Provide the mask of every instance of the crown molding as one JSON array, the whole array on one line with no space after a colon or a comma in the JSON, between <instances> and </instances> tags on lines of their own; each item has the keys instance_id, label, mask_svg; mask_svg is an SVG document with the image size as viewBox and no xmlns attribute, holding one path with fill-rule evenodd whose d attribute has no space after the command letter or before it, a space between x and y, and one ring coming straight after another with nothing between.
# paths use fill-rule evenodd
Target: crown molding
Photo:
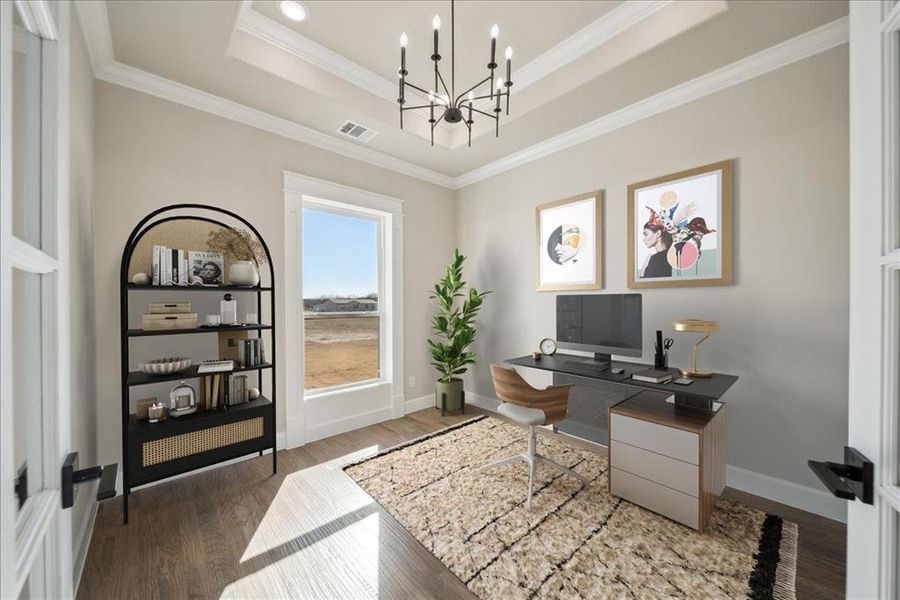
<instances>
[{"instance_id":1,"label":"crown molding","mask_svg":"<svg viewBox=\"0 0 900 600\"><path fill-rule=\"evenodd\" d=\"M351 158L444 187L453 189L453 178L449 176L355 143L305 126L289 120L156 75L119 62L114 59L108 18L105 3L80 0L75 3L95 77L102 81L131 89L244 124Z\"/></svg>"},{"instance_id":2,"label":"crown molding","mask_svg":"<svg viewBox=\"0 0 900 600\"><path fill-rule=\"evenodd\" d=\"M235 121L370 164L451 189L460 189L536 160L741 83L841 45L849 41L849 17L844 17L730 64L651 96L454 178L386 154L247 106L115 61L113 52L105 1L76 0L76 7L96 79L145 93Z\"/></svg>"},{"instance_id":3,"label":"crown molding","mask_svg":"<svg viewBox=\"0 0 900 600\"><path fill-rule=\"evenodd\" d=\"M392 103L397 102L397 83L374 72L286 26L252 9L253 0L243 0L234 28L255 37L265 42ZM674 0L633 0L621 4L596 19L580 30L516 70L516 90L522 90L607 42L614 37L671 4ZM411 91L407 94L422 104L428 104L427 96ZM465 135L456 135L449 147L454 148L464 144ZM437 125L449 132L457 130L444 122ZM412 116L425 117L413 111ZM485 101L479 104L486 105L490 103Z\"/></svg>"},{"instance_id":4,"label":"crown molding","mask_svg":"<svg viewBox=\"0 0 900 600\"><path fill-rule=\"evenodd\" d=\"M849 38L849 17L844 17L802 34L730 64L651 96L577 127L516 152L454 178L454 188L459 189L606 134L626 126L755 78L848 42Z\"/></svg>"},{"instance_id":5,"label":"crown molding","mask_svg":"<svg viewBox=\"0 0 900 600\"><path fill-rule=\"evenodd\" d=\"M388 79L354 62L284 25L252 9L252 0L245 0L241 5L235 24L235 29L253 36L281 50L299 58L317 67L393 104L397 103L398 89L397 80ZM428 104L428 97L416 91L408 91L407 95L420 104ZM436 125L440 129L448 132L452 129L448 124L441 122ZM429 119L423 113L411 112L413 118Z\"/></svg>"},{"instance_id":6,"label":"crown molding","mask_svg":"<svg viewBox=\"0 0 900 600\"><path fill-rule=\"evenodd\" d=\"M309 145L448 188L453 188L453 178L449 176L336 137L271 114L153 74L118 62L114 62L104 68L97 78L103 81L138 91L247 125Z\"/></svg>"},{"instance_id":7,"label":"crown molding","mask_svg":"<svg viewBox=\"0 0 900 600\"><path fill-rule=\"evenodd\" d=\"M519 91L533 84L607 42L620 33L626 30L671 4L673 0L633 0L621 4L609 11L566 39L547 50L516 70L515 86Z\"/></svg>"}]
</instances>

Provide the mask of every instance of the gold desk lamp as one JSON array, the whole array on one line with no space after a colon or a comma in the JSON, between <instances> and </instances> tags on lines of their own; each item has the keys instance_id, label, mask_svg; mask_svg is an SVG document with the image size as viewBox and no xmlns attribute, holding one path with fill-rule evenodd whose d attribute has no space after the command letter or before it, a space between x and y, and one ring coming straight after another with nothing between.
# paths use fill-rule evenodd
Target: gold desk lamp
<instances>
[{"instance_id":1,"label":"gold desk lamp","mask_svg":"<svg viewBox=\"0 0 900 600\"><path fill-rule=\"evenodd\" d=\"M698 346L709 337L711 333L719 331L719 327L716 321L697 319L685 319L672 322L674 331L697 333L705 333L704 337L694 344L693 349L693 369L681 369L682 374L687 377L706 378L711 377L711 372L698 369Z\"/></svg>"}]
</instances>

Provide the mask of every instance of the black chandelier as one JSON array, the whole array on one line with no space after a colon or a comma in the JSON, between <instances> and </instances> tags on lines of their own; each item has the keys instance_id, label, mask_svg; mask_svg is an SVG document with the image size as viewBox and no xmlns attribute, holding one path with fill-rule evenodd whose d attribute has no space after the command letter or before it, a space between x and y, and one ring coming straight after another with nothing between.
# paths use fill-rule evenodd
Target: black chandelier
<instances>
[{"instance_id":1,"label":"black chandelier","mask_svg":"<svg viewBox=\"0 0 900 600\"><path fill-rule=\"evenodd\" d=\"M433 51L431 58L434 64L434 89L427 90L406 81L406 48L409 41L405 32L400 37L401 64L398 73L400 80L399 85L400 125L403 130L403 112L409 110L430 109L431 146L434 146L434 129L442 120L451 123L464 122L468 130L468 146L471 146L472 127L474 123L473 112L495 120L495 134L498 138L502 96L506 98L506 114L509 115L509 98L512 84L511 77L511 60L513 52L511 47L507 47L505 52L506 64L506 78L497 77L495 85L494 80L495 70L498 66L496 62L496 44L499 33L498 25L493 25L490 32L491 38L490 61L487 65L490 74L481 81L456 97L455 90L455 0L451 0L451 81L449 90L439 69L439 63L442 57L439 52L439 32L441 25L440 17L435 15L432 22L433 30ZM428 104L405 107L405 89L408 86L428 96ZM495 103L492 114L474 107L474 102L488 98ZM489 94L476 95L476 90L487 83L489 89ZM435 107L444 111L436 120L435 116ZM438 94L439 84L444 90L444 94ZM467 109L467 118L463 118L463 109Z\"/></svg>"}]
</instances>

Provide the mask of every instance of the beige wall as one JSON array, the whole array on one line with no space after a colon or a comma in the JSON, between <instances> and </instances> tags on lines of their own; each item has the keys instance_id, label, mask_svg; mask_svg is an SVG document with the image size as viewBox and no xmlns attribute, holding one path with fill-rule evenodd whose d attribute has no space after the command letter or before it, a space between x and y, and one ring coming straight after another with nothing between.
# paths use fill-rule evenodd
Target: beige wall
<instances>
[{"instance_id":1,"label":"beige wall","mask_svg":"<svg viewBox=\"0 0 900 600\"><path fill-rule=\"evenodd\" d=\"M211 115L105 83L96 84L95 162L96 166L95 243L95 293L97 309L98 415L99 454L103 462L115 460L120 456L119 341L119 265L124 242L136 222L153 209L170 203L197 202L217 205L243 215L259 229L273 252L278 280L283 283L284 209L282 172L286 170L403 199L406 255L404 263L405 376L415 376L418 384L414 389L403 384L407 399L429 394L433 377L424 342L430 322L427 292L441 273L455 243L455 213L451 191ZM284 344L279 355L278 397L284 399ZM278 294L276 310L279 321L284 324L283 294ZM284 431L284 402L279 406L278 431Z\"/></svg>"},{"instance_id":2,"label":"beige wall","mask_svg":"<svg viewBox=\"0 0 900 600\"><path fill-rule=\"evenodd\" d=\"M71 448L79 452L80 465L87 466L97 464L97 401L94 293L93 232L94 151L94 80L89 59L75 10L70 10L70 178L69 182L70 228L68 255L70 270L70 331L71 353L70 362ZM86 552L89 518L95 502L96 483L79 486L73 513L72 526L73 557L77 561L83 559Z\"/></svg>"},{"instance_id":3,"label":"beige wall","mask_svg":"<svg viewBox=\"0 0 900 600\"><path fill-rule=\"evenodd\" d=\"M838 459L847 434L848 288L848 80L847 47L843 46L463 189L458 194L459 246L469 258L467 279L479 289L492 289L479 322L479 365L468 375L467 390L492 396L487 364L533 351L542 337L555 335L555 293L535 292L533 246L534 206L594 189L604 189L604 292L626 292L626 186L631 183L725 159L735 158L734 217L734 286L644 290L644 361L652 361L653 333L657 328L670 331L673 318L698 317L718 320L722 330L703 345L703 364L710 369L740 375L740 381L728 392L728 464L798 483L819 487L806 465L807 458ZM690 359L691 336L677 335L671 363L685 366Z\"/></svg>"}]
</instances>

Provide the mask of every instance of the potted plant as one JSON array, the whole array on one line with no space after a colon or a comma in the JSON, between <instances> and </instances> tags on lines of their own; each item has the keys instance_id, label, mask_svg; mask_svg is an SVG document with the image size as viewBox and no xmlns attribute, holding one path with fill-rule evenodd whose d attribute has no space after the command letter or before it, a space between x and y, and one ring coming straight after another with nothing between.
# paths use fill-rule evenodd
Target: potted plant
<instances>
[{"instance_id":1,"label":"potted plant","mask_svg":"<svg viewBox=\"0 0 900 600\"><path fill-rule=\"evenodd\" d=\"M475 363L475 353L467 350L476 338L475 318L482 305L484 296L491 292L479 292L470 286L466 292L467 283L462 280L462 269L465 258L456 248L452 261L447 267L445 276L436 283L430 297L438 301L438 312L432 317L432 330L437 339L428 339L432 357L432 365L440 372L436 385L436 408L442 408L442 412L463 409L463 381L457 377L467 371L467 366ZM461 304L456 301L462 297Z\"/></svg>"}]
</instances>

